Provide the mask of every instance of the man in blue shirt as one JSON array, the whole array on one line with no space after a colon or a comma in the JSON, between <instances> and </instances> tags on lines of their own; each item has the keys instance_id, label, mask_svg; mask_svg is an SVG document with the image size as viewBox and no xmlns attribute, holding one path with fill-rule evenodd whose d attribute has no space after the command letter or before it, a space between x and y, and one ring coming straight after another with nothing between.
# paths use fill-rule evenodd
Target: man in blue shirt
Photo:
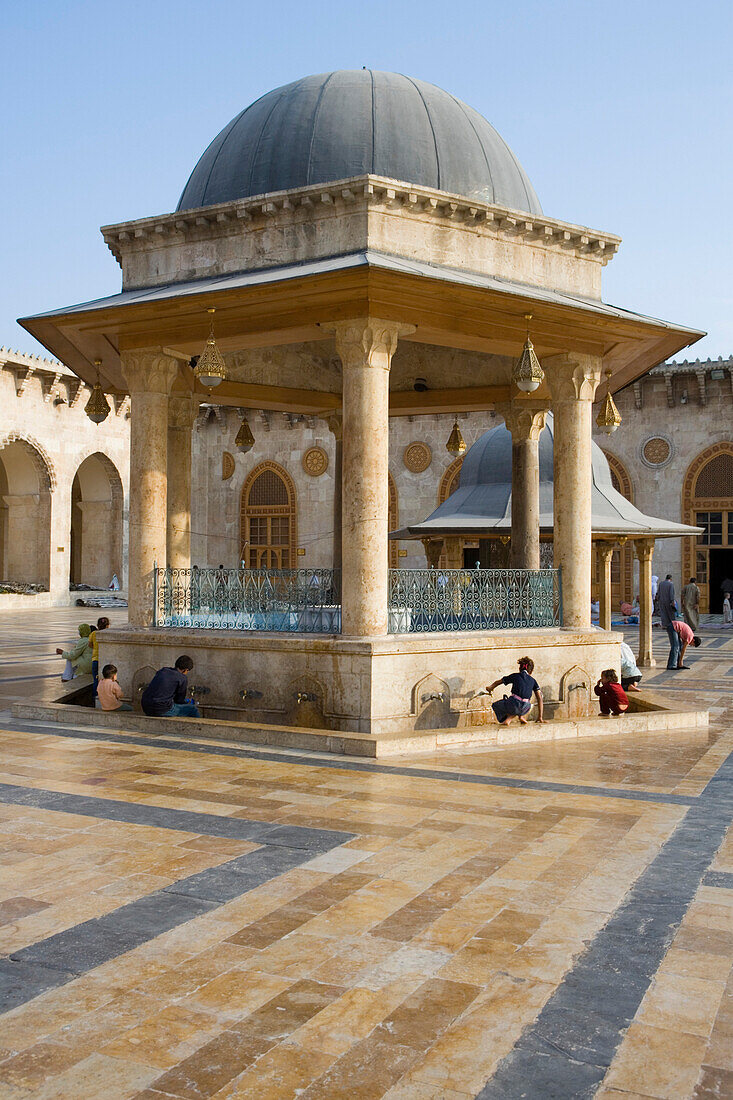
<instances>
[{"instance_id":1,"label":"man in blue shirt","mask_svg":"<svg viewBox=\"0 0 733 1100\"><path fill-rule=\"evenodd\" d=\"M141 703L143 711L147 716L181 717L200 717L199 709L194 702L187 699L188 686L187 673L193 669L193 660L188 655L182 655L176 660L174 668L166 667L160 669L142 694Z\"/></svg>"},{"instance_id":2,"label":"man in blue shirt","mask_svg":"<svg viewBox=\"0 0 733 1100\"><path fill-rule=\"evenodd\" d=\"M534 692L538 706L538 722L543 724L543 696L538 683L531 675L534 669L534 664L531 658L525 656L519 659L519 672L510 674L498 679L486 689L490 695L499 684L511 685L511 694L493 703L492 708L500 724L508 725L514 717L519 717L520 724L527 724L526 715L531 707L531 697Z\"/></svg>"}]
</instances>

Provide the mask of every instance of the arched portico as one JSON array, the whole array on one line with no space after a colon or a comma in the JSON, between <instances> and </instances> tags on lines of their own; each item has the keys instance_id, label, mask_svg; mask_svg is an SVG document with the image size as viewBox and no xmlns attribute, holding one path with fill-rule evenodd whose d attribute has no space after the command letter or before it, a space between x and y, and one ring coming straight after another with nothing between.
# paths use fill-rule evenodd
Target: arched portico
<instances>
[{"instance_id":1,"label":"arched portico","mask_svg":"<svg viewBox=\"0 0 733 1100\"><path fill-rule=\"evenodd\" d=\"M0 579L7 582L38 584L47 590L50 585L51 522L51 496L55 483L55 476L50 461L34 440L12 434L0 442Z\"/></svg>"},{"instance_id":2,"label":"arched portico","mask_svg":"<svg viewBox=\"0 0 733 1100\"><path fill-rule=\"evenodd\" d=\"M78 467L72 483L70 529L70 583L82 583L102 588L108 587L114 573L122 583L123 531L123 489L120 475L114 463L104 453L96 452L84 459Z\"/></svg>"},{"instance_id":3,"label":"arched portico","mask_svg":"<svg viewBox=\"0 0 733 1100\"><path fill-rule=\"evenodd\" d=\"M688 467L683 484L682 507L684 522L704 528L693 547L691 540L685 542L683 550L683 583L694 575L700 588L700 608L702 612L721 613L723 594L721 586L724 581L733 577L733 442L721 441L703 450Z\"/></svg>"}]
</instances>

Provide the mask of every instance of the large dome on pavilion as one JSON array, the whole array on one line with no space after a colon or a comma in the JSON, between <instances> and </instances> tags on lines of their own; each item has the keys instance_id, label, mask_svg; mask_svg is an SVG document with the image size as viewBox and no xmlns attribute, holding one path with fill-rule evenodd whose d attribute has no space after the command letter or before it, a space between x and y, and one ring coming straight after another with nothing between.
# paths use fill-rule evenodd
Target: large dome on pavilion
<instances>
[{"instance_id":1,"label":"large dome on pavilion","mask_svg":"<svg viewBox=\"0 0 733 1100\"><path fill-rule=\"evenodd\" d=\"M363 69L338 71L308 76L268 92L235 117L210 144L194 168L177 206L181 211L265 193L327 183L369 173L412 184L424 186L534 214L542 213L538 197L512 150L481 114L439 87L400 74Z\"/></svg>"}]
</instances>

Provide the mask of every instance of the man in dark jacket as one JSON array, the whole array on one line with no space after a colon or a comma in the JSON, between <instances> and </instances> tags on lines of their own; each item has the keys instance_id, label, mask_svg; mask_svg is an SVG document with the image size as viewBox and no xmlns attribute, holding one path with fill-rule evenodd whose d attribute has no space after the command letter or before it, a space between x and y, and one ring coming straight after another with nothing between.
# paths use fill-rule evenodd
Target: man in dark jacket
<instances>
[{"instance_id":1,"label":"man in dark jacket","mask_svg":"<svg viewBox=\"0 0 733 1100\"><path fill-rule=\"evenodd\" d=\"M678 665L679 653L679 636L674 629L672 624L677 620L679 614L671 574L667 574L666 578L659 586L658 592L659 608L661 624L667 631L671 647L667 666L668 670L676 669Z\"/></svg>"},{"instance_id":2,"label":"man in dark jacket","mask_svg":"<svg viewBox=\"0 0 733 1100\"><path fill-rule=\"evenodd\" d=\"M193 661L188 655L182 655L176 660L174 668L164 667L157 672L143 693L141 700L143 712L149 716L180 717L200 717L199 709L194 702L187 700L188 685L187 674L193 667Z\"/></svg>"}]
</instances>

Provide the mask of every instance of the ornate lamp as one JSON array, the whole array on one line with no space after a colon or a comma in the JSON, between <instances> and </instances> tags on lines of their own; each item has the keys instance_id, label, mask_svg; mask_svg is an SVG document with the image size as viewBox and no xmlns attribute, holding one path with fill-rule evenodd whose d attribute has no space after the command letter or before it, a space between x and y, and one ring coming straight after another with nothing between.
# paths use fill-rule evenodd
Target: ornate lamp
<instances>
[{"instance_id":1,"label":"ornate lamp","mask_svg":"<svg viewBox=\"0 0 733 1100\"><path fill-rule=\"evenodd\" d=\"M216 309L212 307L206 310L212 316L209 335L204 346L204 349L194 369L194 375L203 385L210 389L218 385L227 378L227 373L224 359L215 341L213 315Z\"/></svg>"},{"instance_id":2,"label":"ornate lamp","mask_svg":"<svg viewBox=\"0 0 733 1100\"><path fill-rule=\"evenodd\" d=\"M616 431L622 422L622 418L612 396L610 388L610 380L612 373L610 369L605 372L607 383L607 390L596 420L596 424L600 431L610 435Z\"/></svg>"},{"instance_id":3,"label":"ornate lamp","mask_svg":"<svg viewBox=\"0 0 733 1100\"><path fill-rule=\"evenodd\" d=\"M529 336L529 325L532 315L528 313L525 317L527 324L527 337L519 360L515 363L512 373L512 381L523 392L530 393L536 390L544 378L544 373Z\"/></svg>"},{"instance_id":4,"label":"ornate lamp","mask_svg":"<svg viewBox=\"0 0 733 1100\"><path fill-rule=\"evenodd\" d=\"M102 364L102 360L98 359L94 361L97 369L97 380L94 385L89 399L85 407L85 413L90 420L96 424L100 424L106 419L110 412L111 408L103 391L100 382L100 368Z\"/></svg>"},{"instance_id":5,"label":"ornate lamp","mask_svg":"<svg viewBox=\"0 0 733 1100\"><path fill-rule=\"evenodd\" d=\"M459 427L458 421L456 420L446 445L446 450L453 455L462 455L466 450L466 444Z\"/></svg>"},{"instance_id":6,"label":"ornate lamp","mask_svg":"<svg viewBox=\"0 0 733 1100\"><path fill-rule=\"evenodd\" d=\"M235 445L241 453L248 453L253 447L255 443L254 437L247 421L246 416L242 416L242 422L235 438Z\"/></svg>"}]
</instances>

